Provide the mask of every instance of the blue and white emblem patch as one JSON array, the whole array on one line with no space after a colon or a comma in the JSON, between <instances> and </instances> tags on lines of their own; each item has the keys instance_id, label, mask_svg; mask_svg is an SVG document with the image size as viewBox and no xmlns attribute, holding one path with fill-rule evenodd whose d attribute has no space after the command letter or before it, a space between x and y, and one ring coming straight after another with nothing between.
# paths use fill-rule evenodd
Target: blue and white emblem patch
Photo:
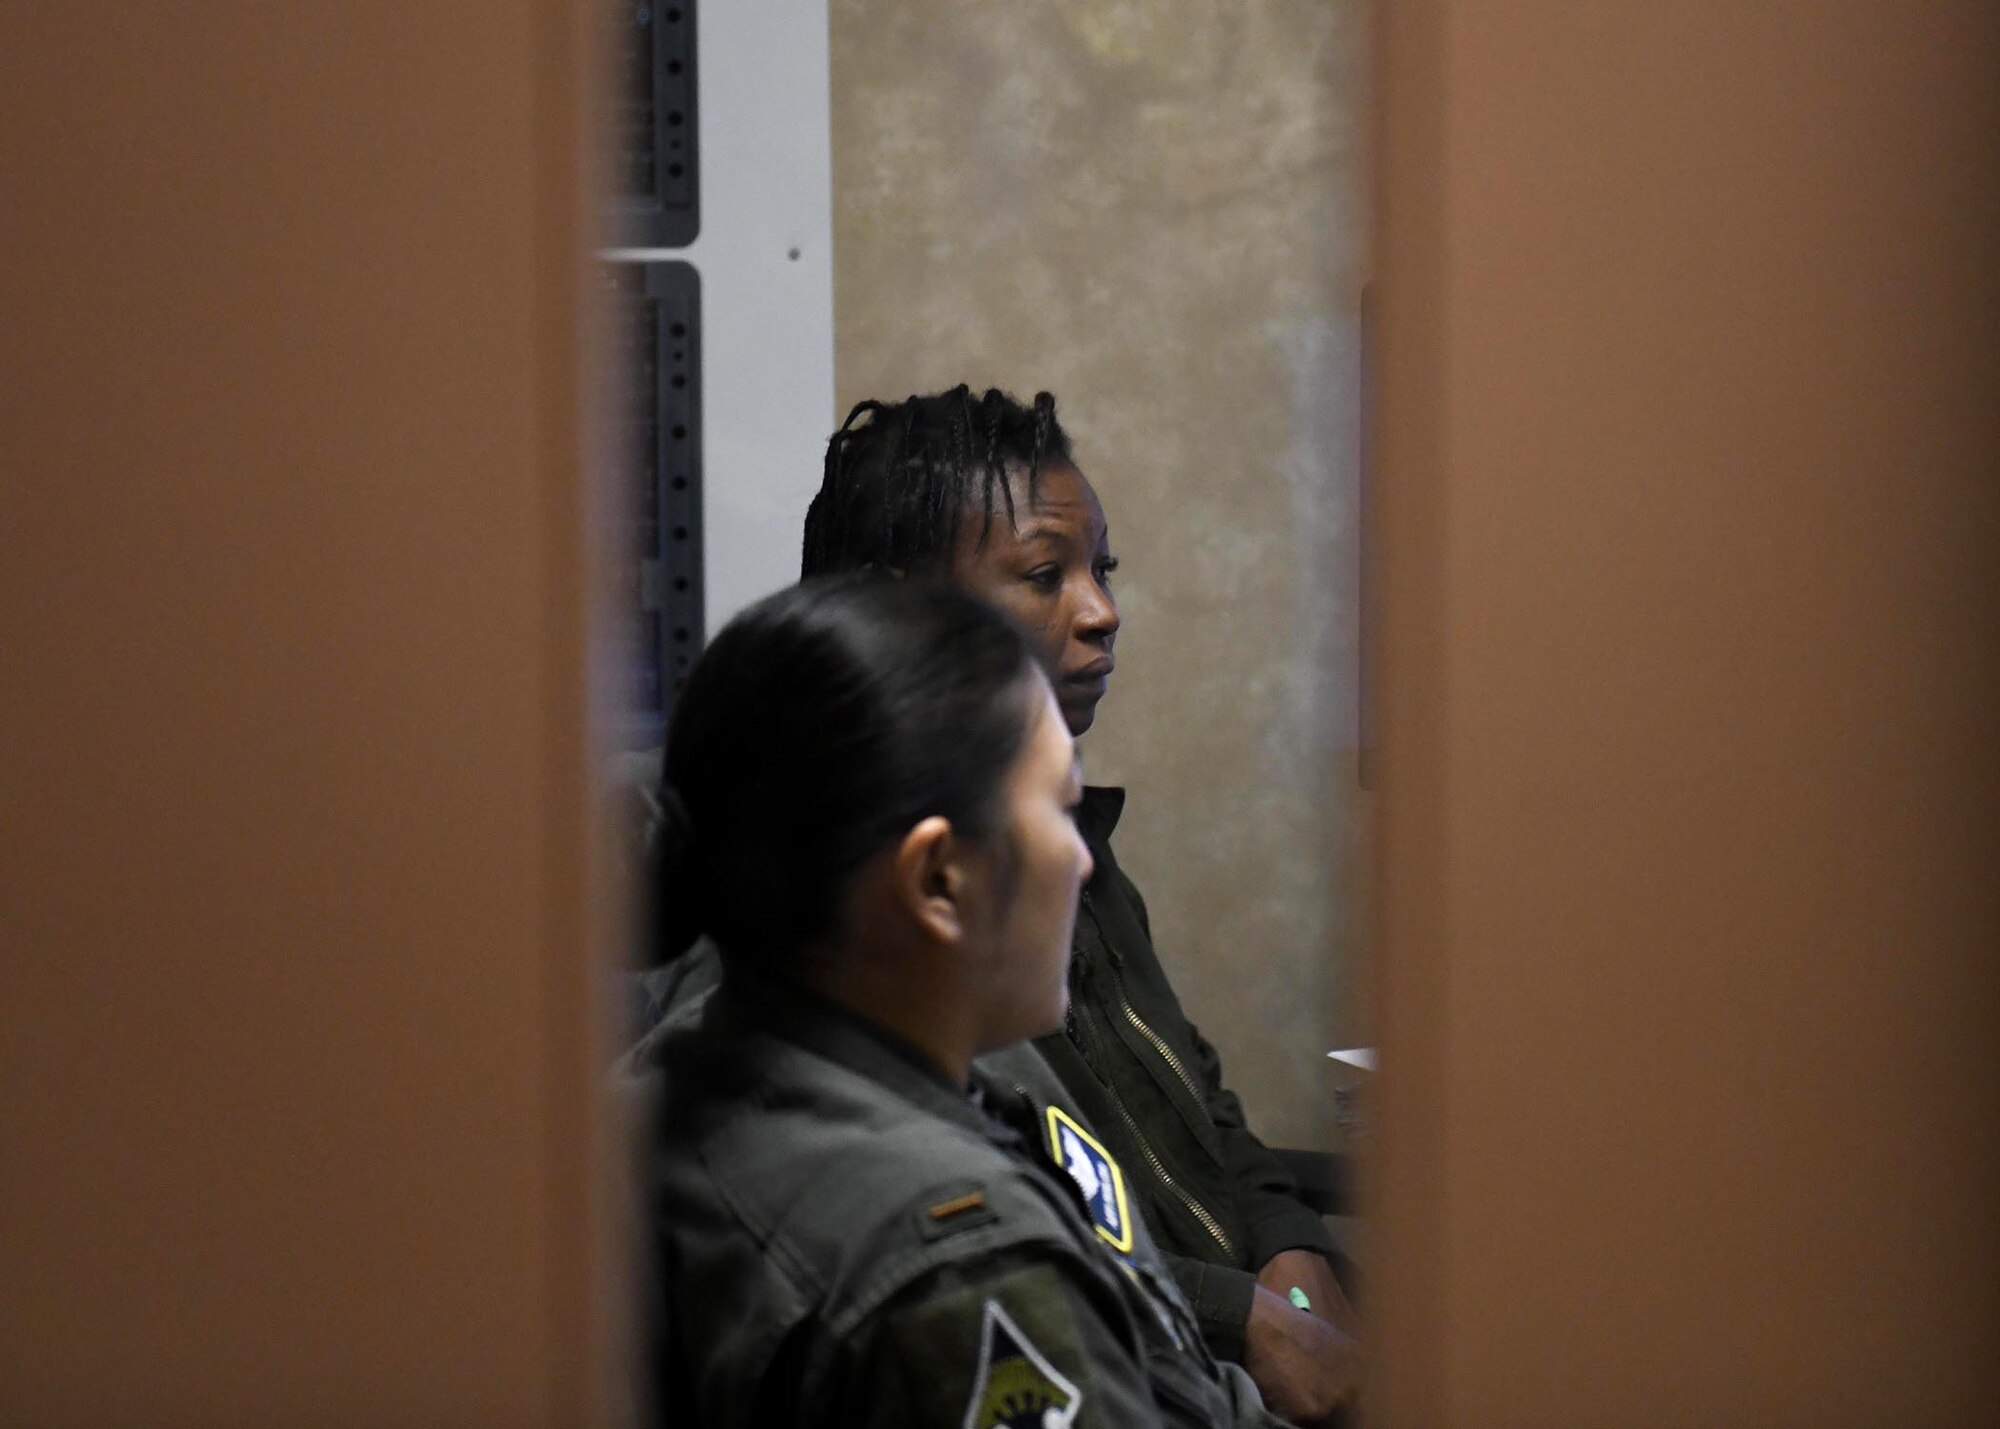
<instances>
[{"instance_id":1,"label":"blue and white emblem patch","mask_svg":"<svg viewBox=\"0 0 2000 1429\"><path fill-rule=\"evenodd\" d=\"M1046 1109L1051 1153L1080 1189L1098 1235L1119 1252L1130 1253L1134 1243L1125 1183L1120 1169L1102 1145L1070 1115L1052 1104Z\"/></svg>"}]
</instances>

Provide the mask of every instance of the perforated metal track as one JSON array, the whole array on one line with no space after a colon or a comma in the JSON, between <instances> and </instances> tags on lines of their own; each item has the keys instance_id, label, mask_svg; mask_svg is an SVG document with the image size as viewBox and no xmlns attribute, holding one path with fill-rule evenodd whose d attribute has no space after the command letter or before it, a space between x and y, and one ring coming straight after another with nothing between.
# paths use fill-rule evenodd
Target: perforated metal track
<instances>
[{"instance_id":1,"label":"perforated metal track","mask_svg":"<svg viewBox=\"0 0 2000 1429\"><path fill-rule=\"evenodd\" d=\"M604 133L614 147L608 174L615 190L609 205L609 243L628 247L681 247L693 242L700 229L696 21L695 0L602 0L613 60Z\"/></svg>"},{"instance_id":2,"label":"perforated metal track","mask_svg":"<svg viewBox=\"0 0 2000 1429\"><path fill-rule=\"evenodd\" d=\"M606 446L617 458L630 495L606 544L617 555L616 586L630 613L632 637L627 743L636 746L660 743L676 694L704 640L700 386L699 275L691 265L677 261L606 261L601 265L627 386L607 414L615 427Z\"/></svg>"}]
</instances>

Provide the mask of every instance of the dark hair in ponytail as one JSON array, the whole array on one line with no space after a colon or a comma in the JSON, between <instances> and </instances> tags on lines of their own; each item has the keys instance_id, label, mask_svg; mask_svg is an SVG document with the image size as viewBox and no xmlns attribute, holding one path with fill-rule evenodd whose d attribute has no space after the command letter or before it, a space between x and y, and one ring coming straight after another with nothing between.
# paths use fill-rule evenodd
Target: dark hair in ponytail
<instances>
[{"instance_id":1,"label":"dark hair in ponytail","mask_svg":"<svg viewBox=\"0 0 2000 1429\"><path fill-rule=\"evenodd\" d=\"M998 510L1016 519L1011 474L1023 473L1027 500L1033 502L1043 470L1070 461L1070 442L1055 416L1055 398L1040 391L1027 406L997 388L976 396L962 384L946 393L909 397L897 405L867 400L856 405L827 445L821 489L810 504L805 523L801 574L807 578L865 567L915 573L941 573L950 563L964 513L977 507L982 535Z\"/></svg>"},{"instance_id":2,"label":"dark hair in ponytail","mask_svg":"<svg viewBox=\"0 0 2000 1429\"><path fill-rule=\"evenodd\" d=\"M711 934L728 958L780 963L807 942L831 932L851 877L864 861L930 815L943 815L968 837L983 837L997 824L1002 780L1026 743L1037 677L1025 637L981 602L942 585L863 576L811 582L780 592L741 613L708 645L679 696L665 752L659 874L659 961L677 956L702 932Z\"/></svg>"}]
</instances>

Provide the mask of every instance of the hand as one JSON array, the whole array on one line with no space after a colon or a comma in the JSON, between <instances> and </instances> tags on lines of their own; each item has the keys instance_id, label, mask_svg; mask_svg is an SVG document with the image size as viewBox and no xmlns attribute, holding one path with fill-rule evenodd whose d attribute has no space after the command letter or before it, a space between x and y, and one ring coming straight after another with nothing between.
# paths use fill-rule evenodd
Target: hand
<instances>
[{"instance_id":1,"label":"hand","mask_svg":"<svg viewBox=\"0 0 2000 1429\"><path fill-rule=\"evenodd\" d=\"M1359 1318L1342 1291L1327 1258L1311 1250L1293 1249L1274 1255L1257 1274L1258 1284L1287 1299L1290 1288L1296 1286L1307 1294L1312 1314L1334 1326L1351 1338L1362 1338Z\"/></svg>"},{"instance_id":2,"label":"hand","mask_svg":"<svg viewBox=\"0 0 2000 1429\"><path fill-rule=\"evenodd\" d=\"M1282 1295L1261 1283L1255 1291L1246 1333L1244 1367L1258 1387L1270 1409L1294 1423L1312 1429L1335 1423L1335 1414L1357 1398L1365 1375L1365 1355L1359 1342L1317 1315L1299 1309Z\"/></svg>"}]
</instances>

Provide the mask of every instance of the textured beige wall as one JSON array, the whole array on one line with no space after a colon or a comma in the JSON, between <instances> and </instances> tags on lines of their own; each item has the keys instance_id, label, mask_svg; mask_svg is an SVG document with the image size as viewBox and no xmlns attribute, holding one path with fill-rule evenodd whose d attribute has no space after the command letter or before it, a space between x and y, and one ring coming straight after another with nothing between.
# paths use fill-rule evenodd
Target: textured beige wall
<instances>
[{"instance_id":1,"label":"textured beige wall","mask_svg":"<svg viewBox=\"0 0 2000 1429\"><path fill-rule=\"evenodd\" d=\"M1364 232L1359 165L1363 64L1359 7L1348 0L985 0L916 6L891 0L832 0L837 387L842 405L967 382L1056 392L1081 465L1103 494L1120 560L1120 671L1084 754L1091 779L1132 789L1119 855L1147 894L1159 947L1193 1017L1222 1050L1231 1079L1269 1139L1306 1144L1326 1136L1327 1046L1365 1035L1357 978L1355 731L1357 307Z\"/></svg>"}]
</instances>

